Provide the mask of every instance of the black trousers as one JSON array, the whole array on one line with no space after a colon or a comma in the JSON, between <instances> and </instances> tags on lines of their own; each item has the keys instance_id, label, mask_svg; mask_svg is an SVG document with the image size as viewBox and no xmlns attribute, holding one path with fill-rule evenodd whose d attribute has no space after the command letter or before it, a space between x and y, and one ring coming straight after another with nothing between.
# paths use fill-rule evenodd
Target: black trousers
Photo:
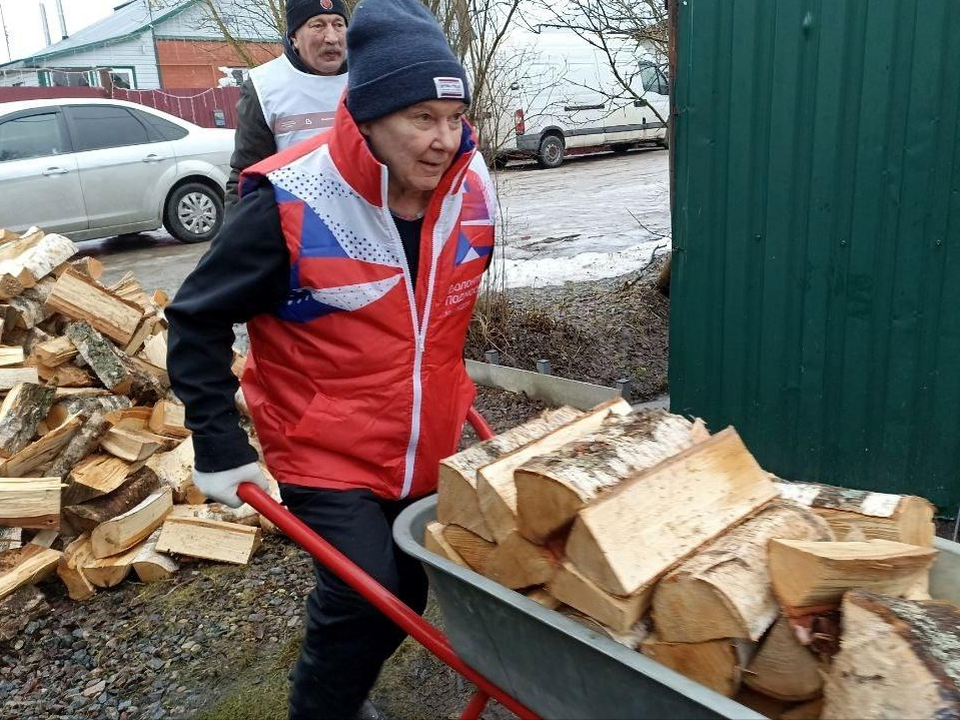
<instances>
[{"instance_id":1,"label":"black trousers","mask_svg":"<svg viewBox=\"0 0 960 720\"><path fill-rule=\"evenodd\" d=\"M299 658L291 674L290 720L352 720L374 685L383 664L403 641L405 634L368 602L323 566L314 563L317 585L308 595L306 603L306 630ZM402 553L392 540L392 524L398 513L411 502L380 499L368 490L327 490L282 484L281 495L288 508L306 524L419 614L425 609L428 588L426 576L419 562Z\"/></svg>"}]
</instances>

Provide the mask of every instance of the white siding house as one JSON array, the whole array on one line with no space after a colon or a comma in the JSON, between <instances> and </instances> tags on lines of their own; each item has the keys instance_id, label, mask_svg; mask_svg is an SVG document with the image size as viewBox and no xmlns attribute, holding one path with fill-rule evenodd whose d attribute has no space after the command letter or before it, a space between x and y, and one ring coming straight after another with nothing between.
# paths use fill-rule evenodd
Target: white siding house
<instances>
[{"instance_id":1,"label":"white siding house","mask_svg":"<svg viewBox=\"0 0 960 720\"><path fill-rule=\"evenodd\" d=\"M132 0L116 8L111 15L30 56L0 65L0 87L21 85L46 86L101 86L99 70L110 69L115 84L136 89L159 89L162 81L157 51L157 40L201 40L223 42L223 36L209 17L203 3L198 0ZM232 0L218 0L217 7L238 40L276 42L277 31L243 10L243 4Z\"/></svg>"}]
</instances>

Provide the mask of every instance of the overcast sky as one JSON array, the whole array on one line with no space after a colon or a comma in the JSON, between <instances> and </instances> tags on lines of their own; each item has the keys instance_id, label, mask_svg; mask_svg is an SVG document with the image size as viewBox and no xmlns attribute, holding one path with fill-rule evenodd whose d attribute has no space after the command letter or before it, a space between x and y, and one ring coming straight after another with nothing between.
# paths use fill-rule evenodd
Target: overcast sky
<instances>
[{"instance_id":1,"label":"overcast sky","mask_svg":"<svg viewBox=\"0 0 960 720\"><path fill-rule=\"evenodd\" d=\"M0 5L9 43L9 56L5 39L0 36L0 62L27 56L45 47L45 41L41 23L39 7L41 0L1 0ZM110 14L115 6L121 4L124 0L62 0L68 33L72 33ZM46 8L52 42L57 42L61 37L56 0L42 0Z\"/></svg>"}]
</instances>

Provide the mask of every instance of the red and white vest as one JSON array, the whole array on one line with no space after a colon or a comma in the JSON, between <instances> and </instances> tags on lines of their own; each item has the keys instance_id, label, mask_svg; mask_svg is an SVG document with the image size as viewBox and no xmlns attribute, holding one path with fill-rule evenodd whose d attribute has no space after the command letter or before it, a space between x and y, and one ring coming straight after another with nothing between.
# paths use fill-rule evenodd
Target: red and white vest
<instances>
[{"instance_id":1,"label":"red and white vest","mask_svg":"<svg viewBox=\"0 0 960 720\"><path fill-rule=\"evenodd\" d=\"M435 190L424 217L416 287L411 282L401 241L387 204L388 171L373 156L344 104L339 104L333 129L261 162L243 173L241 190L265 176L273 186L291 262L291 288L286 302L274 315L260 315L248 323L250 350L242 384L268 466L279 482L336 489L368 488L383 498L417 497L436 490L439 460L455 451L475 390L462 362L463 343L494 239L495 201L489 175L466 122L459 154Z\"/></svg>"}]
</instances>

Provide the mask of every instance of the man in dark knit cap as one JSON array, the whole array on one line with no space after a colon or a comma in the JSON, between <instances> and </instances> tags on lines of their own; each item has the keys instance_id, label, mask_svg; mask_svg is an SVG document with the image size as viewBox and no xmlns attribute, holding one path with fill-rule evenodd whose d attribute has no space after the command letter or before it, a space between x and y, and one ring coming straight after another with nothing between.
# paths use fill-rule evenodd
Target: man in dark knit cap
<instances>
[{"instance_id":1,"label":"man in dark knit cap","mask_svg":"<svg viewBox=\"0 0 960 720\"><path fill-rule=\"evenodd\" d=\"M250 70L237 106L238 122L225 201L228 209L236 204L239 175L245 169L277 152L309 138L332 126L334 113L347 82L346 46L345 41L348 17L343 0L286 0L286 34L283 40L284 53L271 61Z\"/></svg>"},{"instance_id":2,"label":"man in dark knit cap","mask_svg":"<svg viewBox=\"0 0 960 720\"><path fill-rule=\"evenodd\" d=\"M170 328L169 372L175 392L183 400L195 450L194 483L210 498L237 507L240 482L268 486L239 420L234 398L238 383L231 372L233 325L246 322L251 342L241 386L268 466L289 509L409 606L422 613L428 588L422 567L395 547L390 528L398 513L413 500L436 490L439 460L455 451L475 391L462 360L463 345L476 295L493 248L495 202L490 179L464 114L471 100L465 74L431 13L418 0L364 0L355 10L346 39L352 66L347 91L330 130L251 167L241 178L241 202L167 311ZM305 636L292 678L290 717L295 720L356 717L386 660L403 640L403 633L327 569L317 565L316 588L307 596Z\"/></svg>"}]
</instances>

